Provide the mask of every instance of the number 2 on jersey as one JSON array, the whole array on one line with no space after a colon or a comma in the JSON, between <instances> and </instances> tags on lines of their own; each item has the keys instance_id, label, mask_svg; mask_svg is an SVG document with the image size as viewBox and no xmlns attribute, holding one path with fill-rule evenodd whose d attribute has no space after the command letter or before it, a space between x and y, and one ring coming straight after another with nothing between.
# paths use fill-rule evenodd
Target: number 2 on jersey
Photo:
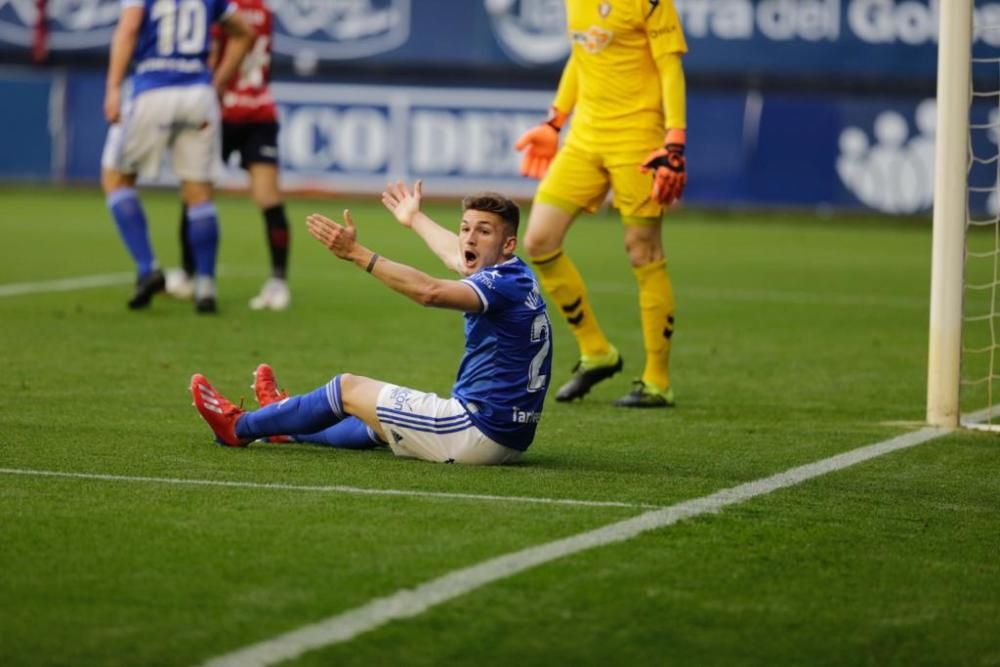
<instances>
[{"instance_id":1,"label":"number 2 on jersey","mask_svg":"<svg viewBox=\"0 0 1000 667\"><path fill-rule=\"evenodd\" d=\"M542 312L533 320L531 328L531 343L542 342L541 348L532 359L529 369L529 379L526 391L532 392L544 390L548 377L541 374L541 368L551 346L551 325L546 313Z\"/></svg>"}]
</instances>

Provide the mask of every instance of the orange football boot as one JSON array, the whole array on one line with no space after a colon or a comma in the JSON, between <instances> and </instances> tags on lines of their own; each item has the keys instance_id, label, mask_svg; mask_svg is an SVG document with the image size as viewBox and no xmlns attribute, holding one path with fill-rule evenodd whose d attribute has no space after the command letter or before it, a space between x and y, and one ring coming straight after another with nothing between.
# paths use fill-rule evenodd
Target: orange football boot
<instances>
[{"instance_id":1,"label":"orange football boot","mask_svg":"<svg viewBox=\"0 0 1000 667\"><path fill-rule=\"evenodd\" d=\"M273 370L267 363L261 363L254 372L254 381L252 385L259 406L263 407L282 400L288 397L288 392L278 389ZM286 435L277 435L266 438L267 443L286 443L293 442L292 438Z\"/></svg>"}]
</instances>

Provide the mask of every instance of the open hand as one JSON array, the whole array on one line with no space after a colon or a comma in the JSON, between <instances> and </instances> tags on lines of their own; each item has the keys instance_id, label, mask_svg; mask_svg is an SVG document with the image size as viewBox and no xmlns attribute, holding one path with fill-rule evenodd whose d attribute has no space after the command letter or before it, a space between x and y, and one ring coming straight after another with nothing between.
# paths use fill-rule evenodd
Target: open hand
<instances>
[{"instance_id":1,"label":"open hand","mask_svg":"<svg viewBox=\"0 0 1000 667\"><path fill-rule=\"evenodd\" d=\"M307 217L307 225L309 233L338 257L342 259L351 259L351 254L356 244L356 231L349 209L344 209L342 225L319 214L313 214Z\"/></svg>"},{"instance_id":2,"label":"open hand","mask_svg":"<svg viewBox=\"0 0 1000 667\"><path fill-rule=\"evenodd\" d=\"M559 129L547 121L528 130L515 142L515 149L523 152L520 171L522 175L539 180L543 178L550 164L558 151Z\"/></svg>"},{"instance_id":3,"label":"open hand","mask_svg":"<svg viewBox=\"0 0 1000 667\"><path fill-rule=\"evenodd\" d=\"M419 212L422 196L422 180L416 180L412 192L407 187L401 180L388 184L382 195L382 203L404 227L411 227L414 219Z\"/></svg>"}]
</instances>

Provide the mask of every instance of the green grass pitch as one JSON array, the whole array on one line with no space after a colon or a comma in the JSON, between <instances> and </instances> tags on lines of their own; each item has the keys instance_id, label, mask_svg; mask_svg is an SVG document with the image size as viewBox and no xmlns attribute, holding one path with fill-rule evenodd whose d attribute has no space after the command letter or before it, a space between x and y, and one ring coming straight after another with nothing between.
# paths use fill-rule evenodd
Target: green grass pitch
<instances>
[{"instance_id":1,"label":"green grass pitch","mask_svg":"<svg viewBox=\"0 0 1000 667\"><path fill-rule=\"evenodd\" d=\"M219 317L196 317L190 305L159 297L148 312L127 312L128 285L0 297L0 600L0 665L190 665L259 642L484 560L619 521L644 511L698 497L918 429L924 414L931 231L929 222L683 211L671 216L663 231L678 302L672 373L679 407L670 411L624 412L609 405L641 371L643 356L635 289L614 216L601 214L578 221L566 245L586 278L602 325L625 355L626 370L576 405L548 403L534 444L518 466L481 469L398 460L387 451L345 452L317 447L255 444L243 451L217 447L189 401L188 377L201 371L230 397L247 396L255 364L267 360L291 392L309 391L343 370L447 394L461 355L461 315L420 308L327 252L304 233L304 215L352 208L361 241L386 256L444 275L430 252L371 201L291 200L293 307L285 313L251 312L246 305L267 275L261 218L244 197L223 196L218 204L223 219ZM1000 443L997 435L961 432L624 542L551 562L294 661L304 665L1000 665ZM6 189L0 190L1 286L129 271L131 266L97 191ZM636 507L536 504L437 497L371 495L17 475L12 470L517 496L630 503ZM178 205L174 194L149 192L145 197L155 246L164 265L175 265ZM567 379L576 348L564 324L555 321L555 384ZM458 223L458 205L433 203L427 211L446 225Z\"/></svg>"}]
</instances>

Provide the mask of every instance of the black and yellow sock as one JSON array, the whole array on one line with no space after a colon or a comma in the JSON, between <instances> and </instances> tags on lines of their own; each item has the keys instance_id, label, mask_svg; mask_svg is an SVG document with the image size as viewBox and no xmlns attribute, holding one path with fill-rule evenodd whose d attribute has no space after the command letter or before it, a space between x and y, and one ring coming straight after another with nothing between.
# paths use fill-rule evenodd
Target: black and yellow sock
<instances>
[{"instance_id":1,"label":"black and yellow sock","mask_svg":"<svg viewBox=\"0 0 1000 667\"><path fill-rule=\"evenodd\" d=\"M576 338L583 359L598 359L606 357L612 352L612 347L600 327L592 310L583 280L574 264L561 248L551 252L531 258L543 286L559 307L562 314Z\"/></svg>"},{"instance_id":2,"label":"black and yellow sock","mask_svg":"<svg viewBox=\"0 0 1000 667\"><path fill-rule=\"evenodd\" d=\"M646 383L654 385L664 391L670 388L669 365L671 349L671 341L674 329L674 313L675 303L672 285L664 259L656 262L633 268L639 290L639 301L646 358L646 363L642 379Z\"/></svg>"}]
</instances>

